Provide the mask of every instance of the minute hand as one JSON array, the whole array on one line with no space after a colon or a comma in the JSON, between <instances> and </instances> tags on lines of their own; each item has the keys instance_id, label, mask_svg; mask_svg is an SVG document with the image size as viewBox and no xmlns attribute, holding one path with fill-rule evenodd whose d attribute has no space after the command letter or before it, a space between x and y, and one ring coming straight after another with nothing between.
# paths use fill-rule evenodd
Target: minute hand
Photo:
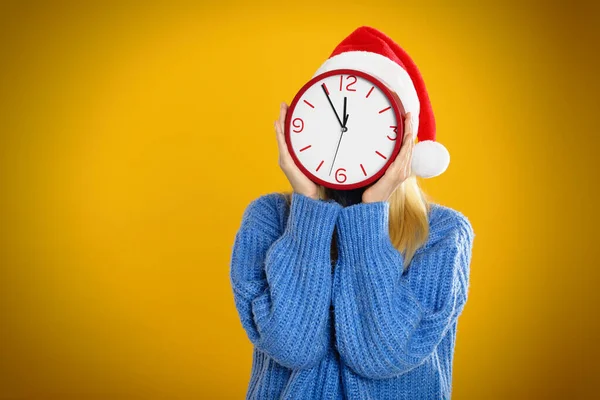
<instances>
[{"instance_id":1,"label":"minute hand","mask_svg":"<svg viewBox=\"0 0 600 400\"><path fill-rule=\"evenodd\" d=\"M342 128L344 128L345 125L342 121L338 115L336 110L331 100L328 92L325 86L325 84L321 84L322 88L328 100L330 105L334 112L339 123Z\"/></svg>"}]
</instances>

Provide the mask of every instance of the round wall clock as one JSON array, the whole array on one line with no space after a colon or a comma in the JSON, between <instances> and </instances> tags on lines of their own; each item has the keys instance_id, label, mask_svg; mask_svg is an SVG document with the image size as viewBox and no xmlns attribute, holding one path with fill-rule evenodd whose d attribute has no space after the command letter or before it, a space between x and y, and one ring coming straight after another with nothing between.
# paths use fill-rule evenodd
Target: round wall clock
<instances>
[{"instance_id":1,"label":"round wall clock","mask_svg":"<svg viewBox=\"0 0 600 400\"><path fill-rule=\"evenodd\" d=\"M360 188L368 185L380 178L399 152L404 132L403 122L405 110L399 98L392 93L380 80L364 72L351 69L336 69L317 75L304 85L295 96L288 110L285 125L285 137L289 151L297 166L314 182L333 189L344 190Z\"/></svg>"}]
</instances>

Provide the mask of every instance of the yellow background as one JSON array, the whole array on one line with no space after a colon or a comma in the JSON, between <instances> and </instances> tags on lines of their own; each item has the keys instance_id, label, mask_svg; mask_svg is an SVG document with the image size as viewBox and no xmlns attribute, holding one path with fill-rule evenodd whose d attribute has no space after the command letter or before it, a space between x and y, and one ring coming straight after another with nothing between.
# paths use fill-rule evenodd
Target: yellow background
<instances>
[{"instance_id":1,"label":"yellow background","mask_svg":"<svg viewBox=\"0 0 600 400\"><path fill-rule=\"evenodd\" d=\"M281 100L288 102L346 35L360 25L372 25L389 34L411 54L425 78L437 119L438 137L453 157L447 173L422 183L436 201L464 212L476 230L469 301L460 320L454 363L454 399L589 399L597 396L600 281L598 233L598 94L598 8L582 2L460 2L350 1L163 3L4 1L0 7L0 399L243 399L250 374L252 349L238 319L229 282L230 252L243 210L252 199L269 192L290 189L279 167L273 123Z\"/></svg>"}]
</instances>

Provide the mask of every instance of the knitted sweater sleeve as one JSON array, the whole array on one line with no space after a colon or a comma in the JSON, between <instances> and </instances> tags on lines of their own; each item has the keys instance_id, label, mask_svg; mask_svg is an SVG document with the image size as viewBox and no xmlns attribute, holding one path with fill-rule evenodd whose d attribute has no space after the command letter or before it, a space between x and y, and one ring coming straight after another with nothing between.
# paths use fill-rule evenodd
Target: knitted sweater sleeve
<instances>
[{"instance_id":1,"label":"knitted sweater sleeve","mask_svg":"<svg viewBox=\"0 0 600 400\"><path fill-rule=\"evenodd\" d=\"M293 369L309 368L317 364L326 353L331 342L328 330L332 280L331 269L331 242L336 219L342 207L334 202L315 199L293 192L287 223L282 229L276 198L283 198L277 194L270 194L253 201L247 208L243 216L241 226L236 235L232 253L230 275L236 307L243 326L251 342L281 365Z\"/></svg>"},{"instance_id":2,"label":"knitted sweater sleeve","mask_svg":"<svg viewBox=\"0 0 600 400\"><path fill-rule=\"evenodd\" d=\"M430 230L430 239L426 247L414 256L407 271L403 272L404 257L393 245L389 236L389 202L384 202L355 204L342 210L337 223L339 256L332 295L335 311L336 346L343 361L357 374L372 379L384 379L401 375L420 365L435 349L462 311L467 299L472 242L474 234L468 219L455 210L439 218Z\"/></svg>"}]
</instances>

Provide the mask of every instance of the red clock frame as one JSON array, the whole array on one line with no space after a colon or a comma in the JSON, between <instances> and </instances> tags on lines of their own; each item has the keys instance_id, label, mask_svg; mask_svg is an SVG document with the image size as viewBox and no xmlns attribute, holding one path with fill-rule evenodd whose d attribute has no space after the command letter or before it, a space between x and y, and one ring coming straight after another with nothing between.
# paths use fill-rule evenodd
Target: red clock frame
<instances>
[{"instance_id":1,"label":"red clock frame","mask_svg":"<svg viewBox=\"0 0 600 400\"><path fill-rule=\"evenodd\" d=\"M285 139L290 154L295 163L302 172L314 182L326 187L334 189L349 190L360 188L368 185L381 177L399 153L404 136L404 123L405 109L399 98L395 97L390 89L378 79L371 75L358 70L348 69L338 69L323 73L313 78L302 87L295 96L287 112L285 123ZM341 75L352 75L366 79L382 91L389 100L396 117L397 126L396 133L396 142L391 156L383 167L374 175L362 181L347 185L333 183L325 181L316 176L310 171L300 162L295 153L292 146L290 137L291 131L291 118L298 103L307 90L319 81L330 76Z\"/></svg>"}]
</instances>

